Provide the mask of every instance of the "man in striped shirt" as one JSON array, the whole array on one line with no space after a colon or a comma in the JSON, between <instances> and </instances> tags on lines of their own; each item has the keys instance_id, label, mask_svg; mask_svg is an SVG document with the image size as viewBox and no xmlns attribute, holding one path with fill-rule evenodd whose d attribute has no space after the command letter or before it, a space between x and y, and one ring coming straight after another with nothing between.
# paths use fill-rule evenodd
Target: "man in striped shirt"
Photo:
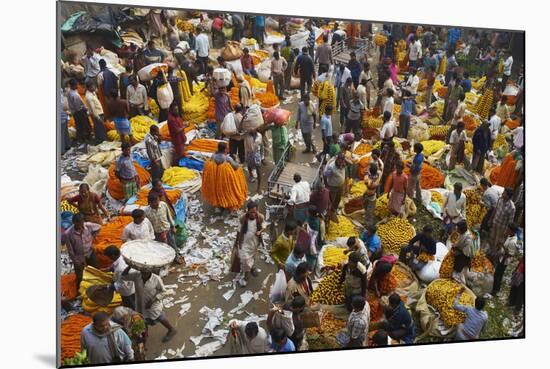
<instances>
[{"instance_id":1,"label":"man in striped shirt","mask_svg":"<svg viewBox=\"0 0 550 369\"><path fill-rule=\"evenodd\" d=\"M315 36L315 32L312 25L311 21L307 23L307 30L310 32L307 41L308 51L311 58L314 59L314 51L316 38Z\"/></svg>"}]
</instances>

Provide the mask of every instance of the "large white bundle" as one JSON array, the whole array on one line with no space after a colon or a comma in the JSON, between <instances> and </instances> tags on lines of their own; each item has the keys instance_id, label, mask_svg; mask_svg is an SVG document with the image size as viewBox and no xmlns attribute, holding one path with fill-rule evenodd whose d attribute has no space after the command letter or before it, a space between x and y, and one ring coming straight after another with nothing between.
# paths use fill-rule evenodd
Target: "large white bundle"
<instances>
[{"instance_id":1,"label":"large white bundle","mask_svg":"<svg viewBox=\"0 0 550 369\"><path fill-rule=\"evenodd\" d=\"M215 68L213 72L213 77L216 82L218 87L226 87L230 84L231 80L231 73L228 69L222 68Z\"/></svg>"},{"instance_id":2,"label":"large white bundle","mask_svg":"<svg viewBox=\"0 0 550 369\"><path fill-rule=\"evenodd\" d=\"M246 112L242 122L242 127L244 131L251 131L256 129L263 125L264 121L261 109L259 105L253 103Z\"/></svg>"},{"instance_id":3,"label":"large white bundle","mask_svg":"<svg viewBox=\"0 0 550 369\"><path fill-rule=\"evenodd\" d=\"M429 262L419 271L417 273L418 278L424 282L429 283L439 278L439 271L442 262L449 250L443 243L439 242L436 245L436 249L435 260Z\"/></svg>"},{"instance_id":4,"label":"large white bundle","mask_svg":"<svg viewBox=\"0 0 550 369\"><path fill-rule=\"evenodd\" d=\"M163 70L164 74L168 72L168 65L163 63L153 63L144 67L138 71L138 76L140 80L140 81L144 82L149 81L154 78L157 74L159 70Z\"/></svg>"},{"instance_id":5,"label":"large white bundle","mask_svg":"<svg viewBox=\"0 0 550 369\"><path fill-rule=\"evenodd\" d=\"M155 241L135 240L133 241L129 241L122 245L121 250L121 254L127 264L140 271L149 271L155 269L161 268L171 263L174 259L176 255L175 250L168 245L167 244Z\"/></svg>"}]
</instances>

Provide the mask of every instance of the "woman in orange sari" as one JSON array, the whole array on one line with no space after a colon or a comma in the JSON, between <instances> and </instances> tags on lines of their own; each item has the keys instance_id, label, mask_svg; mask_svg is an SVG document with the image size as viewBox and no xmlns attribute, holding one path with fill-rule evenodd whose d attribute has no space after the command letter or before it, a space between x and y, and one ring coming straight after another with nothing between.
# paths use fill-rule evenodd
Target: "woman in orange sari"
<instances>
[{"instance_id":1,"label":"woman in orange sari","mask_svg":"<svg viewBox=\"0 0 550 369\"><path fill-rule=\"evenodd\" d=\"M214 207L218 213L225 209L234 210L239 209L244 203L247 197L248 189L242 168L231 155L228 154L228 146L224 141L218 143L218 149L211 159L206 162L204 167L201 191L204 200Z\"/></svg>"}]
</instances>

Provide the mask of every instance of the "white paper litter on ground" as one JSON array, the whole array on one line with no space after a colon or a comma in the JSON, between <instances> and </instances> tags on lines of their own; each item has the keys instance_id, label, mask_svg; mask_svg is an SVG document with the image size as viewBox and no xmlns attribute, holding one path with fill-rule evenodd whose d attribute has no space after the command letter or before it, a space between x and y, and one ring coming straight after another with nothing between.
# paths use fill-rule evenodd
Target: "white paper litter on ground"
<instances>
[{"instance_id":1,"label":"white paper litter on ground","mask_svg":"<svg viewBox=\"0 0 550 369\"><path fill-rule=\"evenodd\" d=\"M220 349L223 345L220 341L214 341L199 347L195 352L195 355L191 356L193 357L203 357L210 356L216 351Z\"/></svg>"},{"instance_id":2,"label":"white paper litter on ground","mask_svg":"<svg viewBox=\"0 0 550 369\"><path fill-rule=\"evenodd\" d=\"M156 358L154 359L157 360L167 360L168 358L166 356L167 350L163 350L160 355Z\"/></svg>"},{"instance_id":3,"label":"white paper litter on ground","mask_svg":"<svg viewBox=\"0 0 550 369\"><path fill-rule=\"evenodd\" d=\"M236 291L236 288L234 288L232 289L227 291L222 295L226 301L229 301Z\"/></svg>"},{"instance_id":4,"label":"white paper litter on ground","mask_svg":"<svg viewBox=\"0 0 550 369\"><path fill-rule=\"evenodd\" d=\"M179 313L180 317L181 317L188 313L191 307L191 303L186 303L181 305Z\"/></svg>"}]
</instances>

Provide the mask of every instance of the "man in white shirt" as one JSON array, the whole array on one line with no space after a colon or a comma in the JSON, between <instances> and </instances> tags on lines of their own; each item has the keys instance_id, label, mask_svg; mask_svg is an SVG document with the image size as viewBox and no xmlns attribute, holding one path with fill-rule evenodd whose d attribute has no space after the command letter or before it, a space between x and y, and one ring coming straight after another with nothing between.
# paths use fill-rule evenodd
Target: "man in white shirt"
<instances>
[{"instance_id":1,"label":"man in white shirt","mask_svg":"<svg viewBox=\"0 0 550 369\"><path fill-rule=\"evenodd\" d=\"M407 79L403 87L404 89L409 91L410 92L412 96L416 96L418 87L420 81L419 78L416 73L416 68L412 67L409 70L409 74Z\"/></svg>"},{"instance_id":2,"label":"man in white shirt","mask_svg":"<svg viewBox=\"0 0 550 369\"><path fill-rule=\"evenodd\" d=\"M97 53L90 47L88 47L85 55L81 58L81 62L84 64L86 81L91 80L95 80L100 71L99 62L101 56Z\"/></svg>"},{"instance_id":3,"label":"man in white shirt","mask_svg":"<svg viewBox=\"0 0 550 369\"><path fill-rule=\"evenodd\" d=\"M395 136L398 134L397 128L394 121L391 118L391 113L388 111L384 111L383 117L384 123L381 129L380 134L380 139L387 141L389 141Z\"/></svg>"},{"instance_id":4,"label":"man in white shirt","mask_svg":"<svg viewBox=\"0 0 550 369\"><path fill-rule=\"evenodd\" d=\"M496 109L495 108L491 108L490 113L490 117L489 121L491 134L491 147L492 145L492 141L494 141L500 131L501 126L502 122L500 118L496 113Z\"/></svg>"},{"instance_id":5,"label":"man in white shirt","mask_svg":"<svg viewBox=\"0 0 550 369\"><path fill-rule=\"evenodd\" d=\"M523 147L524 143L524 129L523 125L520 125L520 126L511 131L512 137L513 135L513 140L514 148L516 149L520 149Z\"/></svg>"},{"instance_id":6,"label":"man in white shirt","mask_svg":"<svg viewBox=\"0 0 550 369\"><path fill-rule=\"evenodd\" d=\"M197 61L200 67L200 74L206 74L208 62L209 50L209 42L208 35L204 31L202 27L199 27L199 34L195 40L195 49L197 53Z\"/></svg>"},{"instance_id":7,"label":"man in white shirt","mask_svg":"<svg viewBox=\"0 0 550 369\"><path fill-rule=\"evenodd\" d=\"M384 102L383 108L383 112L389 112L390 114L390 118L394 117L393 116L394 104L394 97L393 99L394 94L394 90L392 89L387 89L386 94L387 92L387 96Z\"/></svg>"},{"instance_id":8,"label":"man in white shirt","mask_svg":"<svg viewBox=\"0 0 550 369\"><path fill-rule=\"evenodd\" d=\"M132 240L154 240L155 238L154 229L151 222L145 216L144 210L140 209L134 209L132 212L133 222L129 224L124 228L123 233L121 239L126 242Z\"/></svg>"},{"instance_id":9,"label":"man in white shirt","mask_svg":"<svg viewBox=\"0 0 550 369\"><path fill-rule=\"evenodd\" d=\"M88 80L86 84L85 103L89 113L93 120L94 124L94 131L95 143L99 144L104 141L107 141L107 137L105 128L104 123L104 113L103 108L96 94L95 89L95 85L93 80Z\"/></svg>"},{"instance_id":10,"label":"man in white shirt","mask_svg":"<svg viewBox=\"0 0 550 369\"><path fill-rule=\"evenodd\" d=\"M420 41L417 37L416 34L413 39L413 42L411 42L409 52L409 65L412 67L416 68L417 66L417 61L422 59L422 45Z\"/></svg>"},{"instance_id":11,"label":"man in white shirt","mask_svg":"<svg viewBox=\"0 0 550 369\"><path fill-rule=\"evenodd\" d=\"M465 214L466 196L462 192L462 184L458 182L454 184L454 191L448 194L444 204L443 211L443 217L446 230L448 235L456 228L456 224L465 219Z\"/></svg>"},{"instance_id":12,"label":"man in white shirt","mask_svg":"<svg viewBox=\"0 0 550 369\"><path fill-rule=\"evenodd\" d=\"M503 90L506 88L507 82L511 75L512 71L513 62L513 58L510 52L511 51L506 51L504 55L508 57L507 58L504 63L503 68L503 73L502 86Z\"/></svg>"},{"instance_id":13,"label":"man in white shirt","mask_svg":"<svg viewBox=\"0 0 550 369\"><path fill-rule=\"evenodd\" d=\"M295 183L292 187L290 193L290 197L288 201L289 205L293 207L293 215L295 219L300 221L305 222L307 217L307 213L311 191L309 183L307 181L303 181L301 175L298 173L294 173L293 179Z\"/></svg>"},{"instance_id":14,"label":"man in white shirt","mask_svg":"<svg viewBox=\"0 0 550 369\"><path fill-rule=\"evenodd\" d=\"M123 280L122 275L123 271L128 267L117 246L111 245L106 248L104 252L105 256L112 260L112 264L109 268L109 271L113 272L113 283L110 288L116 291L121 295L123 305L131 309L135 309L135 287L133 281Z\"/></svg>"},{"instance_id":15,"label":"man in white shirt","mask_svg":"<svg viewBox=\"0 0 550 369\"><path fill-rule=\"evenodd\" d=\"M241 339L237 341L241 344L238 348L240 354L256 354L269 352L271 343L270 342L270 338L266 331L255 322L251 322L232 320L229 324L231 331L229 338L231 340L234 336L238 336Z\"/></svg>"},{"instance_id":16,"label":"man in white shirt","mask_svg":"<svg viewBox=\"0 0 550 369\"><path fill-rule=\"evenodd\" d=\"M351 72L344 64L340 64L336 72L335 83L335 87L337 92L336 109L338 109L340 105L340 99L342 91L344 87L345 83L348 79L348 78L352 78L351 76Z\"/></svg>"},{"instance_id":17,"label":"man in white shirt","mask_svg":"<svg viewBox=\"0 0 550 369\"><path fill-rule=\"evenodd\" d=\"M167 330L167 334L160 340L164 343L168 342L176 335L177 331L167 319L166 315L163 310L163 300L166 290L162 281L161 277L151 272L143 272L133 271L130 273L131 268L127 267L121 274L123 280L133 281L135 288L135 310L139 313L143 315L148 325L154 325L160 322Z\"/></svg>"},{"instance_id":18,"label":"man in white shirt","mask_svg":"<svg viewBox=\"0 0 550 369\"><path fill-rule=\"evenodd\" d=\"M146 114L149 110L148 98L147 93L145 86L139 83L137 77L133 76L131 80L131 84L127 88L127 98L129 105L129 117L133 117L137 115L142 115Z\"/></svg>"},{"instance_id":19,"label":"man in white shirt","mask_svg":"<svg viewBox=\"0 0 550 369\"><path fill-rule=\"evenodd\" d=\"M368 103L367 94L367 87L366 87L368 82L367 79L361 79L357 89L358 97L359 95L359 101L364 105L362 106L367 107L369 102Z\"/></svg>"}]
</instances>

